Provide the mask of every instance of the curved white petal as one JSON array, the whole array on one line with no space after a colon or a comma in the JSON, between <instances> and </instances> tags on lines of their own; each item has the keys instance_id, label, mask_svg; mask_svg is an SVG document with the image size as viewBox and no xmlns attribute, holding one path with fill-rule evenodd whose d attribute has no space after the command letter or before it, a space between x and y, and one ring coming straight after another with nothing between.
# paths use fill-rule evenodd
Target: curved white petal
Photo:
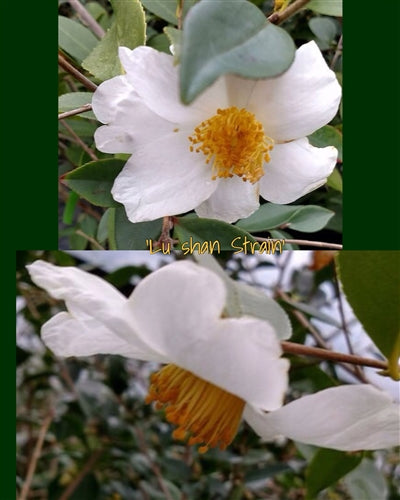
<instances>
[{"instance_id":1,"label":"curved white petal","mask_svg":"<svg viewBox=\"0 0 400 500\"><path fill-rule=\"evenodd\" d=\"M333 71L329 69L317 45L313 41L301 46L296 52L295 59L291 67L282 75L276 78L259 80L253 90L249 100L248 109L254 113L259 121L263 122L265 133L276 141L286 141L300 138L308 135L332 120L336 113L340 102L341 94L341 88ZM243 88L247 93L247 85Z\"/></svg>"},{"instance_id":2,"label":"curved white petal","mask_svg":"<svg viewBox=\"0 0 400 500\"><path fill-rule=\"evenodd\" d=\"M264 165L265 175L259 180L260 193L263 198L274 203L279 203L281 204L290 203L324 184L336 165L337 155L337 149L331 146L323 148L318 148L311 146L306 138L283 144L276 144L270 154L271 158L270 162Z\"/></svg>"},{"instance_id":3,"label":"curved white petal","mask_svg":"<svg viewBox=\"0 0 400 500\"><path fill-rule=\"evenodd\" d=\"M188 132L180 131L169 135L165 136L150 144L145 145L134 153L116 179L111 192L115 200L123 204L127 213L128 219L133 222L138 222L152 220L165 216L170 216L186 212L194 208L210 196L217 186L217 182L211 179L211 168L205 164L204 156L189 151Z\"/></svg>"},{"instance_id":4,"label":"curved white petal","mask_svg":"<svg viewBox=\"0 0 400 500\"><path fill-rule=\"evenodd\" d=\"M160 137L173 132L176 125L163 119L145 106L141 99L128 82L125 75L115 77L102 83L94 93L92 101L93 110L98 120L107 125L98 128L94 136L97 149L107 153L132 153L141 145L155 141Z\"/></svg>"},{"instance_id":5,"label":"curved white petal","mask_svg":"<svg viewBox=\"0 0 400 500\"><path fill-rule=\"evenodd\" d=\"M393 403L388 395L370 385L358 385L356 386L342 386L327 389L312 395L305 396L273 412L265 414L252 408L246 407L244 417L259 435L267 440L272 440L279 435L283 435L297 441L312 444L318 446L348 451L380 449L400 445L400 417L399 406Z\"/></svg>"},{"instance_id":6,"label":"curved white petal","mask_svg":"<svg viewBox=\"0 0 400 500\"><path fill-rule=\"evenodd\" d=\"M143 100L146 106L167 120L180 123L188 123L195 126L216 113L217 108L227 107L227 97L224 79L219 79L196 99L193 103L187 106L181 103L179 96L179 66L174 66L173 57L149 47L141 46L133 50L123 47L119 48L119 57L126 72L127 79Z\"/></svg>"},{"instance_id":7,"label":"curved white petal","mask_svg":"<svg viewBox=\"0 0 400 500\"><path fill-rule=\"evenodd\" d=\"M126 313L131 315L138 326L138 333L156 350L171 356L182 345L194 345L203 336L208 336L207 328L220 317L225 304L226 294L225 285L217 275L207 269L190 262L184 261L168 265L152 273L141 281L137 286L126 304Z\"/></svg>"},{"instance_id":8,"label":"curved white petal","mask_svg":"<svg viewBox=\"0 0 400 500\"><path fill-rule=\"evenodd\" d=\"M137 336L134 318L124 315L124 309L127 299L117 290L101 278L74 267L59 267L46 262L38 260L27 267L33 281L39 286L45 289L52 297L65 301L69 313L60 313L45 324L42 329L43 338L46 344L60 356L84 356L91 353L89 345L93 340L93 353L100 352L109 352L127 355L141 359L163 359ZM65 345L65 353L62 352Z\"/></svg>"},{"instance_id":9,"label":"curved white petal","mask_svg":"<svg viewBox=\"0 0 400 500\"><path fill-rule=\"evenodd\" d=\"M226 290L223 281L215 273L190 262L179 262L167 266L145 278L136 288L127 305L138 326L138 331L155 350L163 353L170 363L175 364L220 387L266 409L274 409L281 406L283 395L286 389L288 362L280 359L281 351L279 342L273 329L267 322L251 318L220 318L226 299Z\"/></svg>"},{"instance_id":10,"label":"curved white petal","mask_svg":"<svg viewBox=\"0 0 400 500\"><path fill-rule=\"evenodd\" d=\"M192 372L201 378L210 382L241 398L249 403L265 410L274 410L282 406L284 395L287 389L289 361L280 358L281 350L275 331L268 322L245 316L238 318L226 318L209 325L202 339L191 345L181 344L173 354L174 358L174 363Z\"/></svg>"},{"instance_id":11,"label":"curved white petal","mask_svg":"<svg viewBox=\"0 0 400 500\"><path fill-rule=\"evenodd\" d=\"M229 222L235 222L239 219L247 217L253 213L259 206L259 189L258 184L252 184L249 182L245 182L240 178L236 176L228 179L220 179L217 188L208 199L196 207L196 212L200 217L213 218Z\"/></svg>"},{"instance_id":12,"label":"curved white petal","mask_svg":"<svg viewBox=\"0 0 400 500\"><path fill-rule=\"evenodd\" d=\"M61 357L80 356L88 356L98 354L116 354L127 357L146 360L164 361L161 356L154 354L154 356L148 348L144 351L121 338L94 317L81 317L78 319L66 312L61 312L53 317L43 325L41 332L42 339L49 349L51 349L56 355Z\"/></svg>"}]
</instances>

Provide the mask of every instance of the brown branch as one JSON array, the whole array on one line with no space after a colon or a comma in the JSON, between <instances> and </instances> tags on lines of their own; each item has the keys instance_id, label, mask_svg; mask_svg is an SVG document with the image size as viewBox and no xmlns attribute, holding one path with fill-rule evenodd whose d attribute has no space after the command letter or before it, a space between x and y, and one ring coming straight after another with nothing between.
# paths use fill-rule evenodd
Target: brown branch
<instances>
[{"instance_id":1,"label":"brown branch","mask_svg":"<svg viewBox=\"0 0 400 500\"><path fill-rule=\"evenodd\" d=\"M343 35L341 35L337 45L336 51L333 58L331 63L330 66L330 67L333 71L335 67L338 59L342 52L343 46Z\"/></svg>"},{"instance_id":2,"label":"brown branch","mask_svg":"<svg viewBox=\"0 0 400 500\"><path fill-rule=\"evenodd\" d=\"M73 76L79 81L87 88L91 91L95 91L97 89L97 85L95 84L85 76L78 70L65 58L63 54L59 53L58 56L58 63L62 68Z\"/></svg>"},{"instance_id":3,"label":"brown branch","mask_svg":"<svg viewBox=\"0 0 400 500\"><path fill-rule=\"evenodd\" d=\"M82 481L87 474L92 470L95 464L103 453L105 449L99 448L92 453L89 459L83 467L80 472L64 491L59 500L67 500L73 493Z\"/></svg>"},{"instance_id":4,"label":"brown branch","mask_svg":"<svg viewBox=\"0 0 400 500\"><path fill-rule=\"evenodd\" d=\"M295 354L314 357L330 361L366 366L386 370L388 367L387 362L370 358L366 358L356 355L337 352L322 348L307 346L285 341L281 341L282 350L286 353Z\"/></svg>"},{"instance_id":5,"label":"brown branch","mask_svg":"<svg viewBox=\"0 0 400 500\"><path fill-rule=\"evenodd\" d=\"M309 240L289 239L285 239L284 242L290 244L294 244L310 246L325 248L331 248L340 250L344 247L342 245L326 242L322 242ZM253 237L256 241L264 242L268 242L281 241L279 240L274 240L276 239L257 237L252 235Z\"/></svg>"},{"instance_id":6,"label":"brown branch","mask_svg":"<svg viewBox=\"0 0 400 500\"><path fill-rule=\"evenodd\" d=\"M72 116L88 111L92 110L92 106L89 102L88 104L82 106L78 108L65 112L58 114L58 119L61 120L70 116Z\"/></svg>"},{"instance_id":7,"label":"brown branch","mask_svg":"<svg viewBox=\"0 0 400 500\"><path fill-rule=\"evenodd\" d=\"M97 37L101 39L105 35L105 31L103 29L86 9L78 0L69 0L70 5L73 7L84 24L86 24Z\"/></svg>"},{"instance_id":8,"label":"brown branch","mask_svg":"<svg viewBox=\"0 0 400 500\"><path fill-rule=\"evenodd\" d=\"M45 437L49 427L54 417L54 412L51 410L44 420L40 428L38 436L35 447L32 454L28 467L27 474L18 500L26 500L30 492L31 485L39 458L40 458L41 452L44 442Z\"/></svg>"},{"instance_id":9,"label":"brown branch","mask_svg":"<svg viewBox=\"0 0 400 500\"><path fill-rule=\"evenodd\" d=\"M84 238L91 243L99 250L105 250L105 248L101 245L92 237L83 232L83 231L79 229L75 231L75 235L76 234Z\"/></svg>"},{"instance_id":10,"label":"brown branch","mask_svg":"<svg viewBox=\"0 0 400 500\"><path fill-rule=\"evenodd\" d=\"M74 139L81 147L91 158L93 160L97 162L98 158L92 150L92 149L87 146L81 139L73 130L64 120L61 120L62 125L65 127Z\"/></svg>"},{"instance_id":11,"label":"brown branch","mask_svg":"<svg viewBox=\"0 0 400 500\"><path fill-rule=\"evenodd\" d=\"M285 9L281 12L276 12L270 15L268 18L269 21L274 24L279 24L293 15L303 8L311 0L296 0Z\"/></svg>"}]
</instances>

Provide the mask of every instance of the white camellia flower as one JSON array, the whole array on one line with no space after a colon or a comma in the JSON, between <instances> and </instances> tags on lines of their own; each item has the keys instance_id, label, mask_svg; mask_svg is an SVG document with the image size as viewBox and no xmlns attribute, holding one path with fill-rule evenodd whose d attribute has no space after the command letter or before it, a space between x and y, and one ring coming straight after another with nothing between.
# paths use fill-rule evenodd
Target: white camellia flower
<instances>
[{"instance_id":1,"label":"white camellia flower","mask_svg":"<svg viewBox=\"0 0 400 500\"><path fill-rule=\"evenodd\" d=\"M190 262L177 262L164 267L142 280L128 299L104 280L76 268L54 266L43 261L37 261L28 267L33 281L45 289L55 298L65 300L68 311L59 313L42 326L42 339L55 354L63 357L111 353L139 359L160 361L166 365L152 376L146 402L156 402L156 408L164 408L167 420L176 426L173 437L198 445L200 454L217 445L223 450L233 439L243 416L261 436L270 440L280 434L318 445L347 450L383 448L399 444L397 408L385 394L370 386L345 386L328 389L282 406L287 384L288 361L280 357L282 352L276 333L270 323L253 317L228 318L223 316L226 297L225 283L216 273Z\"/></svg>"},{"instance_id":2,"label":"white camellia flower","mask_svg":"<svg viewBox=\"0 0 400 500\"><path fill-rule=\"evenodd\" d=\"M287 204L324 184L335 166L338 152L334 147L317 148L310 145L306 136L328 123L336 114L341 96L341 89L333 71L328 68L316 43L310 42L298 48L293 65L279 77L260 80L251 80L228 74L220 78L190 105L184 106L179 99L179 68L173 64L173 57L144 46L131 50L122 46L118 51L125 74L103 82L94 93L92 102L93 110L98 120L107 125L99 127L95 134L96 147L101 151L109 153L128 153L132 155L115 181L112 190L113 198L124 205L129 221L139 222L175 215L195 209L199 216L233 222L254 212L259 207L259 195L272 203Z\"/></svg>"}]
</instances>

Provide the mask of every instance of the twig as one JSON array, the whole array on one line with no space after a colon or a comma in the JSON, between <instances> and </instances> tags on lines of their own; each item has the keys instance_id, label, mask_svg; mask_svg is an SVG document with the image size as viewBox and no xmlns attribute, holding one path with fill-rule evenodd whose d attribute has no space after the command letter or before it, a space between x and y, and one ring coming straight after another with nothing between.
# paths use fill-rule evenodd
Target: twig
<instances>
[{"instance_id":1,"label":"twig","mask_svg":"<svg viewBox=\"0 0 400 500\"><path fill-rule=\"evenodd\" d=\"M89 459L83 467L80 472L64 491L59 500L67 500L72 494L76 489L84 478L93 468L95 464L103 453L105 449L101 448L96 450L92 454Z\"/></svg>"},{"instance_id":2,"label":"twig","mask_svg":"<svg viewBox=\"0 0 400 500\"><path fill-rule=\"evenodd\" d=\"M24 500L28 497L35 470L36 470L37 463L40 456L46 434L49 427L54 417L54 412L51 410L43 422L39 432L35 447L32 454L28 467L27 474L18 500Z\"/></svg>"},{"instance_id":3,"label":"twig","mask_svg":"<svg viewBox=\"0 0 400 500\"><path fill-rule=\"evenodd\" d=\"M308 346L285 341L281 341L282 350L287 353L314 357L336 362L345 363L356 365L368 366L371 367L386 370L388 367L387 362L370 358L366 358L359 356L337 352L326 349Z\"/></svg>"},{"instance_id":4,"label":"twig","mask_svg":"<svg viewBox=\"0 0 400 500\"><path fill-rule=\"evenodd\" d=\"M76 115L84 112L92 110L92 105L89 103L78 108L65 112L58 114L58 119L61 120L70 116Z\"/></svg>"},{"instance_id":5,"label":"twig","mask_svg":"<svg viewBox=\"0 0 400 500\"><path fill-rule=\"evenodd\" d=\"M74 139L81 147L91 158L93 160L97 162L98 158L94 153L81 139L73 130L64 120L61 120L62 125L65 127Z\"/></svg>"},{"instance_id":6,"label":"twig","mask_svg":"<svg viewBox=\"0 0 400 500\"><path fill-rule=\"evenodd\" d=\"M319 247L324 248L331 248L340 250L344 247L342 246L343 245L326 242L313 241L293 239L284 239L285 243L302 245ZM265 238L253 236L253 237L256 241L267 242L280 241L269 238Z\"/></svg>"},{"instance_id":7,"label":"twig","mask_svg":"<svg viewBox=\"0 0 400 500\"><path fill-rule=\"evenodd\" d=\"M180 31L182 28L183 9L184 5L184 0L178 0L178 2L176 12L177 19L178 21L177 26Z\"/></svg>"},{"instance_id":8,"label":"twig","mask_svg":"<svg viewBox=\"0 0 400 500\"><path fill-rule=\"evenodd\" d=\"M166 499L167 500L172 500L170 493L164 482L161 472L157 464L154 463L149 455L144 435L141 428L136 427L135 432L138 442L139 447L143 454L146 456L155 475L158 483Z\"/></svg>"},{"instance_id":9,"label":"twig","mask_svg":"<svg viewBox=\"0 0 400 500\"><path fill-rule=\"evenodd\" d=\"M281 12L276 12L270 15L268 18L269 21L274 24L279 24L300 10L311 0L296 0L285 9Z\"/></svg>"},{"instance_id":10,"label":"twig","mask_svg":"<svg viewBox=\"0 0 400 500\"><path fill-rule=\"evenodd\" d=\"M343 40L342 42L343 35L341 35L337 45L336 51L333 58L331 63L330 66L331 69L334 70L336 64L338 59L342 52L343 46Z\"/></svg>"},{"instance_id":11,"label":"twig","mask_svg":"<svg viewBox=\"0 0 400 500\"><path fill-rule=\"evenodd\" d=\"M70 5L74 8L78 15L81 19L92 31L96 35L101 39L105 35L105 31L103 29L86 9L78 0L69 0Z\"/></svg>"},{"instance_id":12,"label":"twig","mask_svg":"<svg viewBox=\"0 0 400 500\"><path fill-rule=\"evenodd\" d=\"M94 91L97 89L97 85L90 80L79 71L70 63L67 60L60 52L58 55L58 63L62 68L73 76L79 81L87 88L92 91Z\"/></svg>"},{"instance_id":13,"label":"twig","mask_svg":"<svg viewBox=\"0 0 400 500\"><path fill-rule=\"evenodd\" d=\"M79 229L74 232L78 235L81 236L86 239L91 243L99 250L105 250L105 248L101 245L92 237L83 232L83 231Z\"/></svg>"}]
</instances>

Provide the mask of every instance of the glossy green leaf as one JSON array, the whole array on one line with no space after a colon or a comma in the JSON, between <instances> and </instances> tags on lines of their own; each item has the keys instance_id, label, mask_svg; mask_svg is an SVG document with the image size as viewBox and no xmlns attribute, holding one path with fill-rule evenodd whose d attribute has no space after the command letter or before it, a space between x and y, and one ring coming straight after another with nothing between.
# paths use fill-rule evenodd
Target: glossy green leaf
<instances>
[{"instance_id":1,"label":"glossy green leaf","mask_svg":"<svg viewBox=\"0 0 400 500\"><path fill-rule=\"evenodd\" d=\"M145 18L143 9L139 0L112 0L112 4L114 11L114 21L111 27L103 38L86 59L82 62L82 66L97 78L101 80L109 79L122 73L122 67L118 57L118 47L123 46L132 49L145 43Z\"/></svg>"},{"instance_id":2,"label":"glossy green leaf","mask_svg":"<svg viewBox=\"0 0 400 500\"><path fill-rule=\"evenodd\" d=\"M187 104L191 102L220 76L229 73L233 73L247 78L265 78L277 76L287 70L294 60L295 46L291 38L286 31L268 22L262 12L252 4L244 0L237 0L229 3L229 9L225 1L205 2L200 2L191 9L184 22L183 32L180 80L182 101Z\"/></svg>"},{"instance_id":3,"label":"glossy green leaf","mask_svg":"<svg viewBox=\"0 0 400 500\"><path fill-rule=\"evenodd\" d=\"M161 52L167 53L167 54L171 55L171 53L169 49L170 45L170 42L168 38L165 33L161 33L154 36L148 41L147 46L149 46Z\"/></svg>"},{"instance_id":4,"label":"glossy green leaf","mask_svg":"<svg viewBox=\"0 0 400 500\"><path fill-rule=\"evenodd\" d=\"M320 449L314 456L307 469L306 474L307 500L314 500L319 492L340 480L339 479L359 465L362 459L362 454L351 454L337 450L325 449Z\"/></svg>"},{"instance_id":5,"label":"glossy green leaf","mask_svg":"<svg viewBox=\"0 0 400 500\"><path fill-rule=\"evenodd\" d=\"M121 250L148 250L149 248L145 240L157 240L161 233L162 219L158 219L153 221L136 223L131 223L128 219L124 207L120 206L110 214L110 219L113 219L113 223L108 227L113 227L114 231L114 234L112 238L115 242L116 249Z\"/></svg>"},{"instance_id":6,"label":"glossy green leaf","mask_svg":"<svg viewBox=\"0 0 400 500\"><path fill-rule=\"evenodd\" d=\"M313 10L315 12L322 14L340 17L342 17L343 13L342 8L342 0L311 0L306 6L305 8Z\"/></svg>"},{"instance_id":7,"label":"glossy green leaf","mask_svg":"<svg viewBox=\"0 0 400 500\"><path fill-rule=\"evenodd\" d=\"M79 199L79 195L75 192L74 191L70 191L67 201L66 201L64 210L63 215L63 223L67 225L69 225L73 224L73 219L75 211L76 205L78 203Z\"/></svg>"},{"instance_id":8,"label":"glossy green leaf","mask_svg":"<svg viewBox=\"0 0 400 500\"><path fill-rule=\"evenodd\" d=\"M322 148L329 146L334 146L338 151L338 159L342 162L342 133L332 126L326 125L316 131L308 137L309 141L313 146Z\"/></svg>"},{"instance_id":9,"label":"glossy green leaf","mask_svg":"<svg viewBox=\"0 0 400 500\"><path fill-rule=\"evenodd\" d=\"M79 62L86 58L98 43L98 39L94 36L90 30L79 23L73 20L63 16L58 16L58 42L61 49Z\"/></svg>"},{"instance_id":10,"label":"glossy green leaf","mask_svg":"<svg viewBox=\"0 0 400 500\"><path fill-rule=\"evenodd\" d=\"M113 198L110 192L115 179L124 166L125 162L117 159L108 159L90 162L66 174L63 179L64 183L83 197L95 205L105 207L120 206Z\"/></svg>"},{"instance_id":11,"label":"glossy green leaf","mask_svg":"<svg viewBox=\"0 0 400 500\"><path fill-rule=\"evenodd\" d=\"M59 96L58 105L58 111L61 112L69 111L78 108L87 104L91 104L93 93L87 92L71 92L73 93L64 94ZM81 113L78 115L83 118L87 118L95 120L97 119L92 111L87 112Z\"/></svg>"},{"instance_id":12,"label":"glossy green leaf","mask_svg":"<svg viewBox=\"0 0 400 500\"><path fill-rule=\"evenodd\" d=\"M151 12L162 19L163 19L172 24L176 25L178 22L177 15L176 17L178 1L176 0L142 0L143 6ZM185 0L183 6L184 4L183 13L183 17L185 16L190 7L192 7L197 0Z\"/></svg>"},{"instance_id":13,"label":"glossy green leaf","mask_svg":"<svg viewBox=\"0 0 400 500\"><path fill-rule=\"evenodd\" d=\"M281 205L268 203L263 205L255 212L250 216L237 222L236 226L247 231L253 232L269 230L283 225L301 232L315 232L321 230L335 213L320 206L310 205L306 206L296 205Z\"/></svg>"},{"instance_id":14,"label":"glossy green leaf","mask_svg":"<svg viewBox=\"0 0 400 500\"><path fill-rule=\"evenodd\" d=\"M337 25L334 19L327 17L313 17L309 22L309 26L311 30L318 39L324 42L329 46L334 40L338 32Z\"/></svg>"},{"instance_id":15,"label":"glossy green leaf","mask_svg":"<svg viewBox=\"0 0 400 500\"><path fill-rule=\"evenodd\" d=\"M211 219L192 217L181 217L176 219L174 228L177 239L179 239L184 255L193 253L193 251L200 250L204 253L206 251L217 253L222 250L233 250L237 253L244 251L251 253L252 245L258 245L252 236L246 232L236 227L221 221L215 219Z\"/></svg>"},{"instance_id":16,"label":"glossy green leaf","mask_svg":"<svg viewBox=\"0 0 400 500\"><path fill-rule=\"evenodd\" d=\"M327 182L327 186L328 186L340 192L344 191L343 190L343 184L342 177L340 173L336 167L328 178Z\"/></svg>"},{"instance_id":17,"label":"glossy green leaf","mask_svg":"<svg viewBox=\"0 0 400 500\"><path fill-rule=\"evenodd\" d=\"M338 258L339 272L344 292L355 314L362 324L366 332L389 361L389 375L399 381L400 375L398 368L398 362L400 355L400 252L394 251L344 251L339 253Z\"/></svg>"},{"instance_id":18,"label":"glossy green leaf","mask_svg":"<svg viewBox=\"0 0 400 500\"><path fill-rule=\"evenodd\" d=\"M267 321L271 323L280 339L283 340L291 337L292 333L292 329L291 324L287 315L283 308L275 301L261 291L232 279L226 274L212 255L206 253L202 254L195 253L194 258L199 264L211 270L220 276L226 285L227 295L225 310L226 315L230 317L239 317L245 315L253 316Z\"/></svg>"},{"instance_id":19,"label":"glossy green leaf","mask_svg":"<svg viewBox=\"0 0 400 500\"><path fill-rule=\"evenodd\" d=\"M182 31L171 27L166 27L165 29L164 27L164 32L168 38L172 46L172 50L174 58L174 63L177 64L180 62L182 43Z\"/></svg>"},{"instance_id":20,"label":"glossy green leaf","mask_svg":"<svg viewBox=\"0 0 400 500\"><path fill-rule=\"evenodd\" d=\"M373 500L387 500L389 495L387 483L383 475L371 459L364 459L359 466L346 475L343 480L346 487L351 496L352 499Z\"/></svg>"},{"instance_id":21,"label":"glossy green leaf","mask_svg":"<svg viewBox=\"0 0 400 500\"><path fill-rule=\"evenodd\" d=\"M99 222L97 230L97 241L102 244L108 239L109 231L109 220L110 214L113 209L109 208L104 213Z\"/></svg>"}]
</instances>

